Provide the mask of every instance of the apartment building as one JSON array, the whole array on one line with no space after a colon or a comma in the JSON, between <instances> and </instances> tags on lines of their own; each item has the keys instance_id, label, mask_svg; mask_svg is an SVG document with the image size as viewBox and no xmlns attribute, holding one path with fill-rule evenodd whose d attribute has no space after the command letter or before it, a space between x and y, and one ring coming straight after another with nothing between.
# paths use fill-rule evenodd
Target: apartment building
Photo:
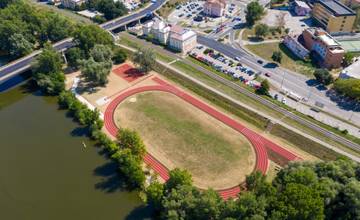
<instances>
[{"instance_id":1,"label":"apartment building","mask_svg":"<svg viewBox=\"0 0 360 220\"><path fill-rule=\"evenodd\" d=\"M299 42L298 37L298 36L290 34L288 34L288 35L284 37L283 41L282 41L285 46L290 50L299 58L303 60L304 60L309 57L309 50L307 49Z\"/></svg>"},{"instance_id":2,"label":"apartment building","mask_svg":"<svg viewBox=\"0 0 360 220\"><path fill-rule=\"evenodd\" d=\"M317 60L321 66L329 69L338 68L341 66L345 52L345 51L338 42L334 39L325 31L320 28L309 28L304 30L302 34L303 42L304 40L304 45L307 50L315 52L317 56L314 56Z\"/></svg>"},{"instance_id":3,"label":"apartment building","mask_svg":"<svg viewBox=\"0 0 360 220\"><path fill-rule=\"evenodd\" d=\"M216 17L220 17L224 15L226 6L226 1L224 0L207 0L205 4L204 5L204 14L208 15L209 16Z\"/></svg>"},{"instance_id":4,"label":"apartment building","mask_svg":"<svg viewBox=\"0 0 360 220\"><path fill-rule=\"evenodd\" d=\"M170 30L169 43L169 47L172 49L176 50L185 54L194 48L197 44L197 36L195 32L189 29L185 29L179 26L175 25L173 26L172 26Z\"/></svg>"},{"instance_id":5,"label":"apartment building","mask_svg":"<svg viewBox=\"0 0 360 220\"><path fill-rule=\"evenodd\" d=\"M351 9L345 5L341 2L336 0L320 0L315 2L312 11L312 16L325 30L331 34L346 33L351 32L356 18L356 13Z\"/></svg>"}]
</instances>

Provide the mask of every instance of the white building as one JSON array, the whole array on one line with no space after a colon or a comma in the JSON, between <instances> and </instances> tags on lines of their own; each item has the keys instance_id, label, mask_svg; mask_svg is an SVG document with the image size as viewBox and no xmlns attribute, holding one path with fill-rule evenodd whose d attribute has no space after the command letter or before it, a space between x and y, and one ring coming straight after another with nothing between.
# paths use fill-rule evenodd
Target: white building
<instances>
[{"instance_id":1,"label":"white building","mask_svg":"<svg viewBox=\"0 0 360 220\"><path fill-rule=\"evenodd\" d=\"M151 31L151 32L156 40L157 40L162 44L167 44L168 42L169 34L170 30L170 26L169 26L164 22L161 20L155 20L155 21L152 26Z\"/></svg>"},{"instance_id":2,"label":"white building","mask_svg":"<svg viewBox=\"0 0 360 220\"><path fill-rule=\"evenodd\" d=\"M172 26L170 30L169 43L169 47L173 49L181 52L185 54L194 48L197 44L197 36L195 32L189 29L185 29L179 26L175 25L173 26Z\"/></svg>"},{"instance_id":3,"label":"white building","mask_svg":"<svg viewBox=\"0 0 360 220\"><path fill-rule=\"evenodd\" d=\"M143 33L144 35L148 35L151 34L151 30L154 23L155 22L151 20L149 21L148 21L142 25Z\"/></svg>"},{"instance_id":4,"label":"white building","mask_svg":"<svg viewBox=\"0 0 360 220\"><path fill-rule=\"evenodd\" d=\"M80 6L88 1L86 0L61 0L61 5L62 3L63 7L67 8L74 9L77 7L75 6Z\"/></svg>"},{"instance_id":5,"label":"white building","mask_svg":"<svg viewBox=\"0 0 360 220\"><path fill-rule=\"evenodd\" d=\"M347 79L351 78L360 79L360 60L358 57L357 59L354 63L342 70L338 78Z\"/></svg>"},{"instance_id":6,"label":"white building","mask_svg":"<svg viewBox=\"0 0 360 220\"><path fill-rule=\"evenodd\" d=\"M216 17L220 17L224 15L226 6L226 1L224 0L207 0L205 4L204 5L204 11L203 11L206 15Z\"/></svg>"},{"instance_id":7,"label":"white building","mask_svg":"<svg viewBox=\"0 0 360 220\"><path fill-rule=\"evenodd\" d=\"M288 34L290 35L286 35L282 42L283 42L286 47L290 50L298 57L304 60L305 58L309 56L309 51L298 41L297 36L292 35Z\"/></svg>"}]
</instances>

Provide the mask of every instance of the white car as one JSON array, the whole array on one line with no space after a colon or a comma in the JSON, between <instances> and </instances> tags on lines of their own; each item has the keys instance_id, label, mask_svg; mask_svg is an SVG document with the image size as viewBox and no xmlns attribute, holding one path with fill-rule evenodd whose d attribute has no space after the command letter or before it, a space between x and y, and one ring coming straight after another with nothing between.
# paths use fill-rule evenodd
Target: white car
<instances>
[{"instance_id":1,"label":"white car","mask_svg":"<svg viewBox=\"0 0 360 220\"><path fill-rule=\"evenodd\" d=\"M240 57L235 57L236 62L237 61L240 61Z\"/></svg>"},{"instance_id":2,"label":"white car","mask_svg":"<svg viewBox=\"0 0 360 220\"><path fill-rule=\"evenodd\" d=\"M282 98L281 102L284 104L286 104L286 99L284 98Z\"/></svg>"}]
</instances>

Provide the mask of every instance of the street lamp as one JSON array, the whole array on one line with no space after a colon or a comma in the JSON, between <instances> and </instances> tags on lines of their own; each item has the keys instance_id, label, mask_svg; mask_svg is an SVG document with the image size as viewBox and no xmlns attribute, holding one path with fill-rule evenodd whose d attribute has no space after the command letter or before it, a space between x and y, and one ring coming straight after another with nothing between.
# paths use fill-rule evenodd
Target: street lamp
<instances>
[{"instance_id":1,"label":"street lamp","mask_svg":"<svg viewBox=\"0 0 360 220\"><path fill-rule=\"evenodd\" d=\"M283 89L284 78L285 76L285 70L283 73L283 76L281 84L281 89Z\"/></svg>"}]
</instances>

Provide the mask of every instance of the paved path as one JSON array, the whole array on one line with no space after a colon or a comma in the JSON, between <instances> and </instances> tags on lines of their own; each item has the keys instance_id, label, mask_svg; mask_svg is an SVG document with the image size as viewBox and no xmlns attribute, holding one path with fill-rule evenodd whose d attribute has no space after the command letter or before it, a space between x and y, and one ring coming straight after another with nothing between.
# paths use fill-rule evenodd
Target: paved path
<instances>
[{"instance_id":1,"label":"paved path","mask_svg":"<svg viewBox=\"0 0 360 220\"><path fill-rule=\"evenodd\" d=\"M265 174L268 168L268 151L272 152L286 160L286 161L301 160L299 157L266 138L251 130L205 103L161 79L157 77L152 78L158 85L138 87L133 89L128 90L122 93L113 100L106 109L104 119L105 127L112 136L116 137L118 129L114 120L114 113L118 105L126 98L135 94L147 91L159 91L168 92L173 94L203 111L244 135L251 143L255 150L256 156L256 162L255 169ZM160 177L166 181L169 179L168 169L160 162L150 154L148 152L144 158L145 163L149 165L158 173ZM222 198L226 199L237 196L240 191L240 186L235 186L228 189L220 190L219 192Z\"/></svg>"}]
</instances>

